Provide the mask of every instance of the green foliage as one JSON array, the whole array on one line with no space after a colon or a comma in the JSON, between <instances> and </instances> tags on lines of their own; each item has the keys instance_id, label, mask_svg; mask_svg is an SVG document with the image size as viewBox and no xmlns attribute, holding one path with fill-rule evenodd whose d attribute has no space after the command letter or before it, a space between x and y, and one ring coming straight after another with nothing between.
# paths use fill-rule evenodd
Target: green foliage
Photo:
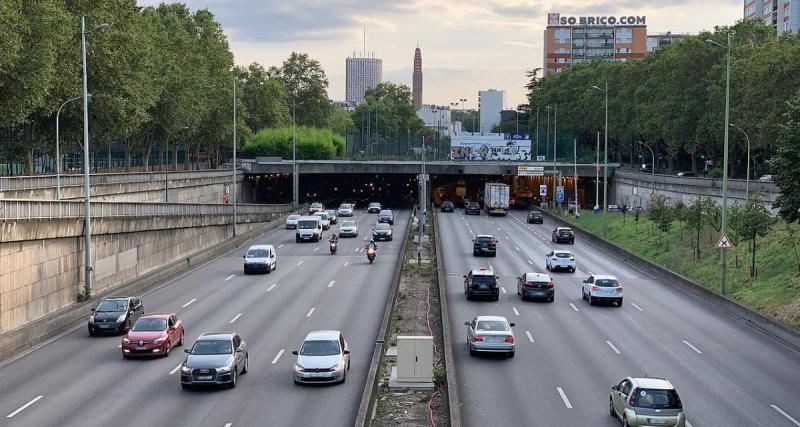
<instances>
[{"instance_id":1,"label":"green foliage","mask_svg":"<svg viewBox=\"0 0 800 427\"><path fill-rule=\"evenodd\" d=\"M780 216L788 222L800 222L800 182L797 178L797 169L800 164L800 92L799 90L791 101L787 103L788 109L784 115L785 123L779 137L779 147L777 155L769 162L770 169L773 174L773 179L780 189L781 193L776 200L774 206L779 209Z\"/></svg>"},{"instance_id":2,"label":"green foliage","mask_svg":"<svg viewBox=\"0 0 800 427\"><path fill-rule=\"evenodd\" d=\"M675 219L675 213L674 208L670 206L666 198L662 195L658 195L649 205L648 212L648 219L656 224L657 228L663 233L668 233ZM668 248L668 240L665 240Z\"/></svg>"},{"instance_id":3,"label":"green foliage","mask_svg":"<svg viewBox=\"0 0 800 427\"><path fill-rule=\"evenodd\" d=\"M246 69L237 68L242 95L241 97L244 108L243 114L245 122L248 128L254 131L266 128L286 126L292 121L287 103L286 90L281 80L274 76L270 76L264 68L259 63L252 63Z\"/></svg>"},{"instance_id":4,"label":"green foliage","mask_svg":"<svg viewBox=\"0 0 800 427\"><path fill-rule=\"evenodd\" d=\"M342 155L345 145L344 139L339 135L334 133L329 129L321 129L299 126L296 130L297 145L296 149L297 159L303 160L318 159L333 159ZM247 141L242 150L244 155L253 157L262 156L292 159L292 144L293 138L292 127L279 128L263 129L258 132Z\"/></svg>"},{"instance_id":5,"label":"green foliage","mask_svg":"<svg viewBox=\"0 0 800 427\"><path fill-rule=\"evenodd\" d=\"M434 383L437 388L443 385L446 381L446 369L442 366L435 366L433 369L433 379Z\"/></svg>"},{"instance_id":6,"label":"green foliage","mask_svg":"<svg viewBox=\"0 0 800 427\"><path fill-rule=\"evenodd\" d=\"M454 122L458 121L462 123L462 131L467 132L479 132L480 123L479 110L451 110L451 121ZM540 127L544 128L543 122Z\"/></svg>"},{"instance_id":7,"label":"green foliage","mask_svg":"<svg viewBox=\"0 0 800 427\"><path fill-rule=\"evenodd\" d=\"M334 132L340 135L344 135L355 130L354 122L351 113L343 109L334 108L329 117L326 127L330 129Z\"/></svg>"},{"instance_id":8,"label":"green foliage","mask_svg":"<svg viewBox=\"0 0 800 427\"><path fill-rule=\"evenodd\" d=\"M270 74L278 77L283 81L288 98L287 103L290 115L294 109L297 124L307 126L321 128L325 126L333 108L328 98L327 90L328 82L325 72L320 63L305 53L292 52L290 56L285 60L280 68L270 68Z\"/></svg>"},{"instance_id":9,"label":"green foliage","mask_svg":"<svg viewBox=\"0 0 800 427\"><path fill-rule=\"evenodd\" d=\"M405 136L409 134L417 136L425 129L424 124L417 116L412 102L410 89L404 85L397 85L391 82L384 82L368 90L365 95L365 102L357 106L353 115L354 124L357 129L370 129L370 138L376 142L384 138L401 135Z\"/></svg>"}]
</instances>

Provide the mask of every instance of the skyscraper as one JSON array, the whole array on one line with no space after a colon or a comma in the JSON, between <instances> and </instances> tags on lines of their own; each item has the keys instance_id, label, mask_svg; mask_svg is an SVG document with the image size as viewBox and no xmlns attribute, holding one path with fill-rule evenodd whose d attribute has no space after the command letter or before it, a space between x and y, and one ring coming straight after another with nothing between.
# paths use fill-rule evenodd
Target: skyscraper
<instances>
[{"instance_id":1,"label":"skyscraper","mask_svg":"<svg viewBox=\"0 0 800 427\"><path fill-rule=\"evenodd\" d=\"M413 78L412 83L412 90L413 102L415 109L419 110L422 106L422 66L421 51L418 45L417 47L414 56Z\"/></svg>"},{"instance_id":2,"label":"skyscraper","mask_svg":"<svg viewBox=\"0 0 800 427\"><path fill-rule=\"evenodd\" d=\"M744 19L758 19L763 21L766 25L771 26L776 29L779 34L788 31L796 33L800 32L800 0L783 0L779 1L763 0L744 0Z\"/></svg>"},{"instance_id":3,"label":"skyscraper","mask_svg":"<svg viewBox=\"0 0 800 427\"><path fill-rule=\"evenodd\" d=\"M367 90L376 86L382 81L382 60L374 57L374 53L372 57L348 57L346 60L346 101L358 104L364 102L365 93Z\"/></svg>"}]
</instances>

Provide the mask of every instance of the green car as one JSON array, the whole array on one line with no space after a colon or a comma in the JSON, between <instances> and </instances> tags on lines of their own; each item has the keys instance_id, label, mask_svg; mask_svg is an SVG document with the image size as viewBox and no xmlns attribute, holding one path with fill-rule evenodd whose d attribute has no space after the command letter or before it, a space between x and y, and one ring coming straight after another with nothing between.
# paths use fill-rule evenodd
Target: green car
<instances>
[{"instance_id":1,"label":"green car","mask_svg":"<svg viewBox=\"0 0 800 427\"><path fill-rule=\"evenodd\" d=\"M609 411L610 415L622 421L622 425L634 427L647 426L685 427L686 420L681 401L675 389L668 380L660 378L637 378L627 377L611 387L609 403Z\"/></svg>"}]
</instances>

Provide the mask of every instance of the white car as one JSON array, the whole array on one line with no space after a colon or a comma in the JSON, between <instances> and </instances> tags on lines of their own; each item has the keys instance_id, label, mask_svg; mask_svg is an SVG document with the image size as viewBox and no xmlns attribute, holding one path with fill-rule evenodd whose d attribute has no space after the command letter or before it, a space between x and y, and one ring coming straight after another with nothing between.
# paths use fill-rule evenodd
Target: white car
<instances>
[{"instance_id":1,"label":"white car","mask_svg":"<svg viewBox=\"0 0 800 427\"><path fill-rule=\"evenodd\" d=\"M600 301L608 301L615 302L618 307L622 307L624 294L623 293L624 289L622 285L614 275L592 275L583 281L582 286L582 298L588 301L590 305Z\"/></svg>"},{"instance_id":2,"label":"white car","mask_svg":"<svg viewBox=\"0 0 800 427\"><path fill-rule=\"evenodd\" d=\"M554 271L560 269L564 269L574 273L576 270L576 263L574 254L570 251L566 250L552 250L546 254L546 269L549 271Z\"/></svg>"},{"instance_id":3,"label":"white car","mask_svg":"<svg viewBox=\"0 0 800 427\"><path fill-rule=\"evenodd\" d=\"M297 228L298 220L302 217L299 215L289 215L286 220L286 221L285 225L286 229L295 229Z\"/></svg>"},{"instance_id":4,"label":"white car","mask_svg":"<svg viewBox=\"0 0 800 427\"><path fill-rule=\"evenodd\" d=\"M331 223L330 218L326 212L322 211L312 214L316 216L320 217L320 220L323 230L328 230L330 227Z\"/></svg>"},{"instance_id":5,"label":"white car","mask_svg":"<svg viewBox=\"0 0 800 427\"><path fill-rule=\"evenodd\" d=\"M292 351L297 358L293 374L294 384L301 384L312 383L316 384L325 383L344 383L350 366L350 351L347 343L340 331L333 330L311 331L306 337L299 351Z\"/></svg>"},{"instance_id":6,"label":"white car","mask_svg":"<svg viewBox=\"0 0 800 427\"><path fill-rule=\"evenodd\" d=\"M339 227L339 237L357 237L359 232L357 224L354 220L344 220Z\"/></svg>"},{"instance_id":7,"label":"white car","mask_svg":"<svg viewBox=\"0 0 800 427\"><path fill-rule=\"evenodd\" d=\"M271 245L255 245L250 247L244 256L243 255L244 261L243 267L245 275L250 274L252 272L262 271L268 274L275 270L277 265L276 249Z\"/></svg>"}]
</instances>

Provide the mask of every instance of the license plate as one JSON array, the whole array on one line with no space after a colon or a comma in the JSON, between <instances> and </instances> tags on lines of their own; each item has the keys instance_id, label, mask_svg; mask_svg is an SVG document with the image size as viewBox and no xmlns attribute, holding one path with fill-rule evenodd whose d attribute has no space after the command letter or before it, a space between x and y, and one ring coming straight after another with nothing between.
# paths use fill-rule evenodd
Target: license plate
<instances>
[{"instance_id":1,"label":"license plate","mask_svg":"<svg viewBox=\"0 0 800 427\"><path fill-rule=\"evenodd\" d=\"M210 381L212 378L212 376L208 375L210 376L197 376L196 379L200 381Z\"/></svg>"},{"instance_id":2,"label":"license plate","mask_svg":"<svg viewBox=\"0 0 800 427\"><path fill-rule=\"evenodd\" d=\"M144 347L136 347L135 350L138 351L144 351L147 349Z\"/></svg>"},{"instance_id":3,"label":"license plate","mask_svg":"<svg viewBox=\"0 0 800 427\"><path fill-rule=\"evenodd\" d=\"M97 324L96 326L99 328L109 328L113 326L114 325L106 324Z\"/></svg>"},{"instance_id":4,"label":"license plate","mask_svg":"<svg viewBox=\"0 0 800 427\"><path fill-rule=\"evenodd\" d=\"M657 418L651 418L647 420L650 424L659 425L664 425L666 424L666 420Z\"/></svg>"}]
</instances>

